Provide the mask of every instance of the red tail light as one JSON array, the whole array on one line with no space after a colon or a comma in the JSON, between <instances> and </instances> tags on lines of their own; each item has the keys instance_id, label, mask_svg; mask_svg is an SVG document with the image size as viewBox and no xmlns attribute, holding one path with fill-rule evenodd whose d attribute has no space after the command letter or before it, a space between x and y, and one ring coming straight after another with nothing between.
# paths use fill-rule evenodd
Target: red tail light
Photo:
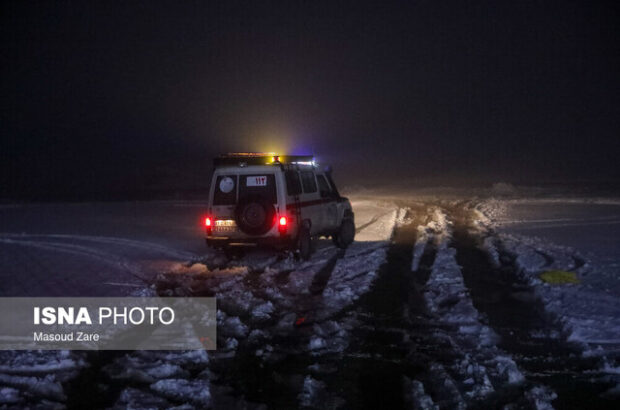
<instances>
[{"instance_id":1,"label":"red tail light","mask_svg":"<svg viewBox=\"0 0 620 410\"><path fill-rule=\"evenodd\" d=\"M205 220L205 225L208 227L212 226L212 221L210 217L207 217Z\"/></svg>"},{"instance_id":2,"label":"red tail light","mask_svg":"<svg viewBox=\"0 0 620 410\"><path fill-rule=\"evenodd\" d=\"M287 231L287 229L288 221L286 216L281 216L278 221L278 229L281 234L285 234Z\"/></svg>"},{"instance_id":3,"label":"red tail light","mask_svg":"<svg viewBox=\"0 0 620 410\"><path fill-rule=\"evenodd\" d=\"M210 235L212 231L212 229L213 221L211 217L206 217L205 220L205 224L207 235Z\"/></svg>"}]
</instances>

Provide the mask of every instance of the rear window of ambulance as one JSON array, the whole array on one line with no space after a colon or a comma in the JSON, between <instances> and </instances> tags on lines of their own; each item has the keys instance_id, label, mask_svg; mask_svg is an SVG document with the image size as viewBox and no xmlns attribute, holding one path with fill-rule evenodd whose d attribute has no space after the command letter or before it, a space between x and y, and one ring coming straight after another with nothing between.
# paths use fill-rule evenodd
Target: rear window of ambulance
<instances>
[{"instance_id":1,"label":"rear window of ambulance","mask_svg":"<svg viewBox=\"0 0 620 410\"><path fill-rule=\"evenodd\" d=\"M239 198L242 199L251 196L259 196L266 199L275 205L277 201L275 174L258 174L256 175L239 175L240 180L239 191Z\"/></svg>"},{"instance_id":2,"label":"rear window of ambulance","mask_svg":"<svg viewBox=\"0 0 620 410\"><path fill-rule=\"evenodd\" d=\"M238 179L237 175L220 175L216 177L214 193L213 201L213 205L232 205L236 204Z\"/></svg>"}]
</instances>

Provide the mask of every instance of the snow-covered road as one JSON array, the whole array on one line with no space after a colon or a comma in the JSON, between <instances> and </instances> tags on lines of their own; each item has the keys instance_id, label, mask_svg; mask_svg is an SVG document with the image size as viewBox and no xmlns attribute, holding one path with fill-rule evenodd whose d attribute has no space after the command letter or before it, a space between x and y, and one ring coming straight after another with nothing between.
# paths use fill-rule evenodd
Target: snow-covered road
<instances>
[{"instance_id":1,"label":"snow-covered road","mask_svg":"<svg viewBox=\"0 0 620 410\"><path fill-rule=\"evenodd\" d=\"M558 204L532 212L520 207L518 200L477 199L449 196L351 195L358 230L355 243L343 252L326 240L318 240L312 260L303 263L289 255L257 250L232 260L205 248L202 229L203 203L182 201L102 204L6 205L0 208L0 293L5 296L166 295L218 297L218 348L214 352L0 352L0 404L45 404L80 408L99 396L95 407L161 408L182 404L189 407L240 408L378 408L450 408L515 406L521 408L607 406L618 398L617 347L620 307L616 293L618 253L608 244L604 264L593 261L589 250L561 240L562 236L528 235L527 229L551 229L556 222L568 227L567 220L614 221L615 207L593 217L586 211L575 217L573 209L558 210ZM537 276L551 268L576 272L581 284L547 286Z\"/></svg>"}]
</instances>

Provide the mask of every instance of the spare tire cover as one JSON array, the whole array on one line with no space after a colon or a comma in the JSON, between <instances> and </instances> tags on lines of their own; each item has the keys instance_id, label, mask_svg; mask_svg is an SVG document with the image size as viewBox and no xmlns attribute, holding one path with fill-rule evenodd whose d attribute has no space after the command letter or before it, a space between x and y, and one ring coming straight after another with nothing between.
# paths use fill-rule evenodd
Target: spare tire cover
<instances>
[{"instance_id":1,"label":"spare tire cover","mask_svg":"<svg viewBox=\"0 0 620 410\"><path fill-rule=\"evenodd\" d=\"M235 209L235 218L238 228L243 232L250 235L261 235L269 231L275 223L275 217L276 211L273 205L267 200L259 196L249 196L240 200Z\"/></svg>"}]
</instances>

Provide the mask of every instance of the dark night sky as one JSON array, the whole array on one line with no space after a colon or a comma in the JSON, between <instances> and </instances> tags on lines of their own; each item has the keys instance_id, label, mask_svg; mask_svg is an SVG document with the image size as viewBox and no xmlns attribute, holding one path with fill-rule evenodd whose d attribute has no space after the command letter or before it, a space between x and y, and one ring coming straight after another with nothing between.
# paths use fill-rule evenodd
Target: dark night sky
<instances>
[{"instance_id":1,"label":"dark night sky","mask_svg":"<svg viewBox=\"0 0 620 410\"><path fill-rule=\"evenodd\" d=\"M365 3L227 2L114 3L103 2L2 2L0 21L2 55L0 102L1 106L2 198L76 198L132 196L157 192L201 190L208 182L212 155L231 150L270 150L311 153L334 166L337 178L347 183L375 183L382 180L411 180L414 184L504 181L529 185L549 181L619 181L620 81L619 7L617 2L575 1L555 2L533 1Z\"/></svg>"}]
</instances>

